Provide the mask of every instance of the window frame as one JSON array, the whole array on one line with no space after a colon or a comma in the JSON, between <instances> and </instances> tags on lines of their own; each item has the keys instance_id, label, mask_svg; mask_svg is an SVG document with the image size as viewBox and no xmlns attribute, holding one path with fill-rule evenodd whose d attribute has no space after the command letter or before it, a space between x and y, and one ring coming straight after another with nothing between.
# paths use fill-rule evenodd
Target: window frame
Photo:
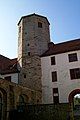
<instances>
[{"instance_id":1,"label":"window frame","mask_svg":"<svg viewBox=\"0 0 80 120\"><path fill-rule=\"evenodd\" d=\"M53 94L54 94L58 93L58 88L53 88Z\"/></svg>"},{"instance_id":2,"label":"window frame","mask_svg":"<svg viewBox=\"0 0 80 120\"><path fill-rule=\"evenodd\" d=\"M59 95L58 88L53 88L53 100L54 104L58 104L59 102Z\"/></svg>"},{"instance_id":3,"label":"window frame","mask_svg":"<svg viewBox=\"0 0 80 120\"><path fill-rule=\"evenodd\" d=\"M38 28L42 28L42 22L38 22Z\"/></svg>"},{"instance_id":4,"label":"window frame","mask_svg":"<svg viewBox=\"0 0 80 120\"><path fill-rule=\"evenodd\" d=\"M57 71L53 71L51 74L52 78L52 82L57 82Z\"/></svg>"},{"instance_id":5,"label":"window frame","mask_svg":"<svg viewBox=\"0 0 80 120\"><path fill-rule=\"evenodd\" d=\"M75 69L70 69L70 76L71 80L76 79L80 79L80 68L73 68Z\"/></svg>"},{"instance_id":6,"label":"window frame","mask_svg":"<svg viewBox=\"0 0 80 120\"><path fill-rule=\"evenodd\" d=\"M68 56L69 62L73 62L78 61L77 53L70 53L72 54L68 54Z\"/></svg>"},{"instance_id":7,"label":"window frame","mask_svg":"<svg viewBox=\"0 0 80 120\"><path fill-rule=\"evenodd\" d=\"M56 65L55 56L54 56L52 57L51 58L51 65Z\"/></svg>"},{"instance_id":8,"label":"window frame","mask_svg":"<svg viewBox=\"0 0 80 120\"><path fill-rule=\"evenodd\" d=\"M53 98L54 104L58 104L59 102L59 96L53 96Z\"/></svg>"}]
</instances>

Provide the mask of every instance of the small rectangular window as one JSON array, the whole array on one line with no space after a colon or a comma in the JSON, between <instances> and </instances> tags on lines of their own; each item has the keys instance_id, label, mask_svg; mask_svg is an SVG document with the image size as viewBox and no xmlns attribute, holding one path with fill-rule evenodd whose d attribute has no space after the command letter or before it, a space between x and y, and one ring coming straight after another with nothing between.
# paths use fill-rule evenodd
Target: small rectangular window
<instances>
[{"instance_id":1,"label":"small rectangular window","mask_svg":"<svg viewBox=\"0 0 80 120\"><path fill-rule=\"evenodd\" d=\"M68 54L69 62L71 62L78 61L77 54L78 53L71 53L73 54Z\"/></svg>"},{"instance_id":2,"label":"small rectangular window","mask_svg":"<svg viewBox=\"0 0 80 120\"><path fill-rule=\"evenodd\" d=\"M24 74L24 78L26 78L26 74Z\"/></svg>"},{"instance_id":3,"label":"small rectangular window","mask_svg":"<svg viewBox=\"0 0 80 120\"><path fill-rule=\"evenodd\" d=\"M70 69L70 74L71 80L76 79L80 79L80 68L76 68L74 69Z\"/></svg>"},{"instance_id":4,"label":"small rectangular window","mask_svg":"<svg viewBox=\"0 0 80 120\"><path fill-rule=\"evenodd\" d=\"M42 28L42 23L40 22L38 22L38 27L41 28Z\"/></svg>"},{"instance_id":5,"label":"small rectangular window","mask_svg":"<svg viewBox=\"0 0 80 120\"><path fill-rule=\"evenodd\" d=\"M52 82L53 82L57 81L57 72L55 71L53 72L52 73Z\"/></svg>"},{"instance_id":6,"label":"small rectangular window","mask_svg":"<svg viewBox=\"0 0 80 120\"><path fill-rule=\"evenodd\" d=\"M19 34L21 31L21 25L19 28Z\"/></svg>"},{"instance_id":7,"label":"small rectangular window","mask_svg":"<svg viewBox=\"0 0 80 120\"><path fill-rule=\"evenodd\" d=\"M28 56L30 56L30 52L28 52Z\"/></svg>"},{"instance_id":8,"label":"small rectangular window","mask_svg":"<svg viewBox=\"0 0 80 120\"><path fill-rule=\"evenodd\" d=\"M58 88L53 88L53 100L54 104L55 104L59 103L59 99Z\"/></svg>"},{"instance_id":9,"label":"small rectangular window","mask_svg":"<svg viewBox=\"0 0 80 120\"><path fill-rule=\"evenodd\" d=\"M51 57L51 65L55 65L56 64L55 61L55 56L53 57Z\"/></svg>"},{"instance_id":10,"label":"small rectangular window","mask_svg":"<svg viewBox=\"0 0 80 120\"><path fill-rule=\"evenodd\" d=\"M6 80L11 82L11 76L6 76L5 78Z\"/></svg>"},{"instance_id":11,"label":"small rectangular window","mask_svg":"<svg viewBox=\"0 0 80 120\"><path fill-rule=\"evenodd\" d=\"M58 88L53 88L53 94L58 93Z\"/></svg>"}]
</instances>

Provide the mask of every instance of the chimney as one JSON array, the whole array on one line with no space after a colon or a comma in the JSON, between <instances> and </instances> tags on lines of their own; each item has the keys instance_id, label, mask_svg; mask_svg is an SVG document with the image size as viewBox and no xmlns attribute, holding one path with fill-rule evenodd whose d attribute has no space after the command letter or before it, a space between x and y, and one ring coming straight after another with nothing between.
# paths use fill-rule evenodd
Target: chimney
<instances>
[{"instance_id":1,"label":"chimney","mask_svg":"<svg viewBox=\"0 0 80 120\"><path fill-rule=\"evenodd\" d=\"M48 48L50 49L54 47L54 43L53 42L49 42L51 43L48 43Z\"/></svg>"}]
</instances>

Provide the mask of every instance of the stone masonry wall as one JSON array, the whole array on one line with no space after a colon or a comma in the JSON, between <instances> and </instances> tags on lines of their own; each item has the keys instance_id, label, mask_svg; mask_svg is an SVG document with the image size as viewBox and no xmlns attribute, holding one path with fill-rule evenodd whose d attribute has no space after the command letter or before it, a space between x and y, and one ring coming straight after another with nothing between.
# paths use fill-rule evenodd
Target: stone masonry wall
<instances>
[{"instance_id":1,"label":"stone masonry wall","mask_svg":"<svg viewBox=\"0 0 80 120\"><path fill-rule=\"evenodd\" d=\"M19 25L19 29L22 29L19 32L18 42L19 41L20 41L18 45L18 50L19 50L18 54L19 54L18 56L20 73L19 76L19 84L20 84L28 88L35 90L37 93L38 91L38 95L41 99L42 95L41 97L42 91L42 86L41 75L42 77L41 70L41 58L39 56L48 49L48 44L50 41L49 27L49 23L47 19L44 17L38 16L34 14L35 15L23 17L20 22ZM39 28L38 26L38 22L42 23L42 28ZM38 99L37 101L39 101Z\"/></svg>"},{"instance_id":2,"label":"stone masonry wall","mask_svg":"<svg viewBox=\"0 0 80 120\"><path fill-rule=\"evenodd\" d=\"M20 100L20 96L23 96L24 98L25 105L26 104L36 104L42 101L40 101L41 98L39 96L38 92L27 88L25 87L23 87L14 83L8 82L10 81L2 80L0 78L0 93L2 94L2 98L3 106L2 104L3 113L2 114L3 120L6 120L6 116L8 116L8 112L13 109L16 109L17 105L21 104L20 103L19 98ZM38 100L39 98L39 101L36 100Z\"/></svg>"}]
</instances>

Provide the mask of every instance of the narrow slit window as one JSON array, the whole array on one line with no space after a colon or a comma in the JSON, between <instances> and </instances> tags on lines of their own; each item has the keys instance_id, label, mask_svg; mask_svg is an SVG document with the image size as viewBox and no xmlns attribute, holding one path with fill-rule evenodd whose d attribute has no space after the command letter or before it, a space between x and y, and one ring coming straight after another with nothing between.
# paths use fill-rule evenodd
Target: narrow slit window
<instances>
[{"instance_id":1,"label":"narrow slit window","mask_svg":"<svg viewBox=\"0 0 80 120\"><path fill-rule=\"evenodd\" d=\"M28 52L28 56L30 56L30 52Z\"/></svg>"}]
</instances>

